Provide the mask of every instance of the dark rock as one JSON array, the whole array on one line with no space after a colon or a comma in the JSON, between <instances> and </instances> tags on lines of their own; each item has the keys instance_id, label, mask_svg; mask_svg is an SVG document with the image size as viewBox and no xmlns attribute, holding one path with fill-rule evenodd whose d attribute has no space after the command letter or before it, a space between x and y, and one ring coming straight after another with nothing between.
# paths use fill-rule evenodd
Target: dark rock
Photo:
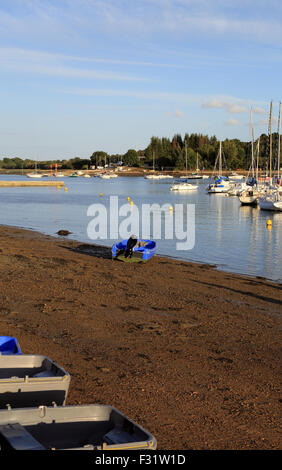
<instances>
[{"instance_id":1,"label":"dark rock","mask_svg":"<svg viewBox=\"0 0 282 470\"><path fill-rule=\"evenodd\" d=\"M60 230L56 233L61 236L66 236L72 233L66 230Z\"/></svg>"}]
</instances>

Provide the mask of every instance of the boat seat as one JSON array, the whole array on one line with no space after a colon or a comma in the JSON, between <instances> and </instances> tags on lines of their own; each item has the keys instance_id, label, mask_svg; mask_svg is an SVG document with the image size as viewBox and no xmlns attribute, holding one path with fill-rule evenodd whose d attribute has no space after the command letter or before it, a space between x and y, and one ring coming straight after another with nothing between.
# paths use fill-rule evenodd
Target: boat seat
<instances>
[{"instance_id":1,"label":"boat seat","mask_svg":"<svg viewBox=\"0 0 282 470\"><path fill-rule=\"evenodd\" d=\"M0 434L11 446L15 450L45 450L45 448L35 439L33 437L21 424L17 423L10 423L8 424L0 425Z\"/></svg>"}]
</instances>

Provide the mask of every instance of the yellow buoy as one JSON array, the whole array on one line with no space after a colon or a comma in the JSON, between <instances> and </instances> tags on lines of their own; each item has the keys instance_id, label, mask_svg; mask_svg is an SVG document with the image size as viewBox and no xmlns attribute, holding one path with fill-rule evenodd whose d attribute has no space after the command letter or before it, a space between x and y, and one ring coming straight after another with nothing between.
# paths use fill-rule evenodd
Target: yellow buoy
<instances>
[{"instance_id":1,"label":"yellow buoy","mask_svg":"<svg viewBox=\"0 0 282 470\"><path fill-rule=\"evenodd\" d=\"M69 188L65 187L65 191L68 191L68 189Z\"/></svg>"},{"instance_id":2,"label":"yellow buoy","mask_svg":"<svg viewBox=\"0 0 282 470\"><path fill-rule=\"evenodd\" d=\"M62 187L58 186L57 185L57 189L60 189Z\"/></svg>"},{"instance_id":3,"label":"yellow buoy","mask_svg":"<svg viewBox=\"0 0 282 470\"><path fill-rule=\"evenodd\" d=\"M173 211L173 207L171 205L169 208L169 211Z\"/></svg>"},{"instance_id":4,"label":"yellow buoy","mask_svg":"<svg viewBox=\"0 0 282 470\"><path fill-rule=\"evenodd\" d=\"M100 197L104 196L103 195L103 193L100 193Z\"/></svg>"},{"instance_id":5,"label":"yellow buoy","mask_svg":"<svg viewBox=\"0 0 282 470\"><path fill-rule=\"evenodd\" d=\"M267 222L268 225L271 225L272 224L272 220L270 219L268 219Z\"/></svg>"},{"instance_id":6,"label":"yellow buoy","mask_svg":"<svg viewBox=\"0 0 282 470\"><path fill-rule=\"evenodd\" d=\"M127 197L127 200L130 201L130 197Z\"/></svg>"},{"instance_id":7,"label":"yellow buoy","mask_svg":"<svg viewBox=\"0 0 282 470\"><path fill-rule=\"evenodd\" d=\"M132 206L134 204L132 200L131 199L130 203Z\"/></svg>"}]
</instances>

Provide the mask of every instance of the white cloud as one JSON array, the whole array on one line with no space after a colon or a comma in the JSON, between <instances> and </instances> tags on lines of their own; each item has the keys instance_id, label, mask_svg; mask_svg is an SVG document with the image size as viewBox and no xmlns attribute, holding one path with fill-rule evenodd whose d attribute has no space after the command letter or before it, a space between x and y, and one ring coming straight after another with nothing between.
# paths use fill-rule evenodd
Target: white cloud
<instances>
[{"instance_id":1,"label":"white cloud","mask_svg":"<svg viewBox=\"0 0 282 470\"><path fill-rule=\"evenodd\" d=\"M15 48L2 48L0 50L0 59L2 68L44 75L71 78L94 79L132 81L148 81L147 78L140 77L122 74L122 73L111 72L90 68L86 68L72 67L64 64L64 62L68 61L78 60L78 58L74 56L70 56L62 54L55 54L38 51ZM91 59L86 59L87 63Z\"/></svg>"},{"instance_id":2,"label":"white cloud","mask_svg":"<svg viewBox=\"0 0 282 470\"><path fill-rule=\"evenodd\" d=\"M220 101L217 99L213 99L209 101L204 103L203 103L202 107L207 108L223 109L230 114L244 113L248 112L248 108L242 104L238 104L230 102Z\"/></svg>"},{"instance_id":3,"label":"white cloud","mask_svg":"<svg viewBox=\"0 0 282 470\"><path fill-rule=\"evenodd\" d=\"M184 112L178 109L175 109L174 112L174 116L178 118L180 118L184 116Z\"/></svg>"},{"instance_id":4,"label":"white cloud","mask_svg":"<svg viewBox=\"0 0 282 470\"><path fill-rule=\"evenodd\" d=\"M240 124L240 122L238 120L232 118L228 119L225 123L226 125L231 126L239 126Z\"/></svg>"},{"instance_id":5,"label":"white cloud","mask_svg":"<svg viewBox=\"0 0 282 470\"><path fill-rule=\"evenodd\" d=\"M253 112L256 114L269 114L267 113L269 112L264 109L259 107L255 107L254 109L253 107Z\"/></svg>"},{"instance_id":6,"label":"white cloud","mask_svg":"<svg viewBox=\"0 0 282 470\"><path fill-rule=\"evenodd\" d=\"M262 0L257 0L255 15L253 10L251 0L230 2L219 0L164 0L160 1L144 0L139 2L110 0L61 0L57 2L42 0L27 0L18 3L18 8L10 9L0 6L0 21L2 25L0 31L3 35L16 36L20 39L23 34L37 39L41 38L53 40L59 37L66 45L67 41L83 41L90 32L103 33L114 35L129 34L137 35L146 34L155 35L161 33L182 35L188 37L192 35L209 37L210 36L226 34L240 39L247 38L260 42L281 44L282 40L281 23L279 19L281 8L278 1L272 0L268 5Z\"/></svg>"},{"instance_id":7,"label":"white cloud","mask_svg":"<svg viewBox=\"0 0 282 470\"><path fill-rule=\"evenodd\" d=\"M207 108L216 108L220 109L224 107L224 103L221 102L216 99L213 99L209 101L202 104L202 107Z\"/></svg>"}]
</instances>

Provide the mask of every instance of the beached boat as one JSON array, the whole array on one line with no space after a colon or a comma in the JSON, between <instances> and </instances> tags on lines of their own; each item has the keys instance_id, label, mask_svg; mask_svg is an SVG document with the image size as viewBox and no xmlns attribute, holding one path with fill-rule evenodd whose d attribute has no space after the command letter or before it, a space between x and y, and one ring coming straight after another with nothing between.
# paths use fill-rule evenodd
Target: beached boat
<instances>
[{"instance_id":1,"label":"beached boat","mask_svg":"<svg viewBox=\"0 0 282 470\"><path fill-rule=\"evenodd\" d=\"M15 355L22 354L20 347L16 338L15 337L5 336L0 336L0 355Z\"/></svg>"},{"instance_id":2,"label":"beached boat","mask_svg":"<svg viewBox=\"0 0 282 470\"><path fill-rule=\"evenodd\" d=\"M126 262L146 262L154 256L156 249L156 242L149 240L139 239L133 236L128 239L120 242L112 246L112 258Z\"/></svg>"},{"instance_id":3,"label":"beached boat","mask_svg":"<svg viewBox=\"0 0 282 470\"><path fill-rule=\"evenodd\" d=\"M131 451L143 449L147 452L157 449L157 442L154 436L139 425L111 406L99 404L57 406L47 406L43 404L42 406L19 409L9 407L0 411L0 442L1 450L9 452L18 450L25 451L79 451L106 451Z\"/></svg>"}]
</instances>

